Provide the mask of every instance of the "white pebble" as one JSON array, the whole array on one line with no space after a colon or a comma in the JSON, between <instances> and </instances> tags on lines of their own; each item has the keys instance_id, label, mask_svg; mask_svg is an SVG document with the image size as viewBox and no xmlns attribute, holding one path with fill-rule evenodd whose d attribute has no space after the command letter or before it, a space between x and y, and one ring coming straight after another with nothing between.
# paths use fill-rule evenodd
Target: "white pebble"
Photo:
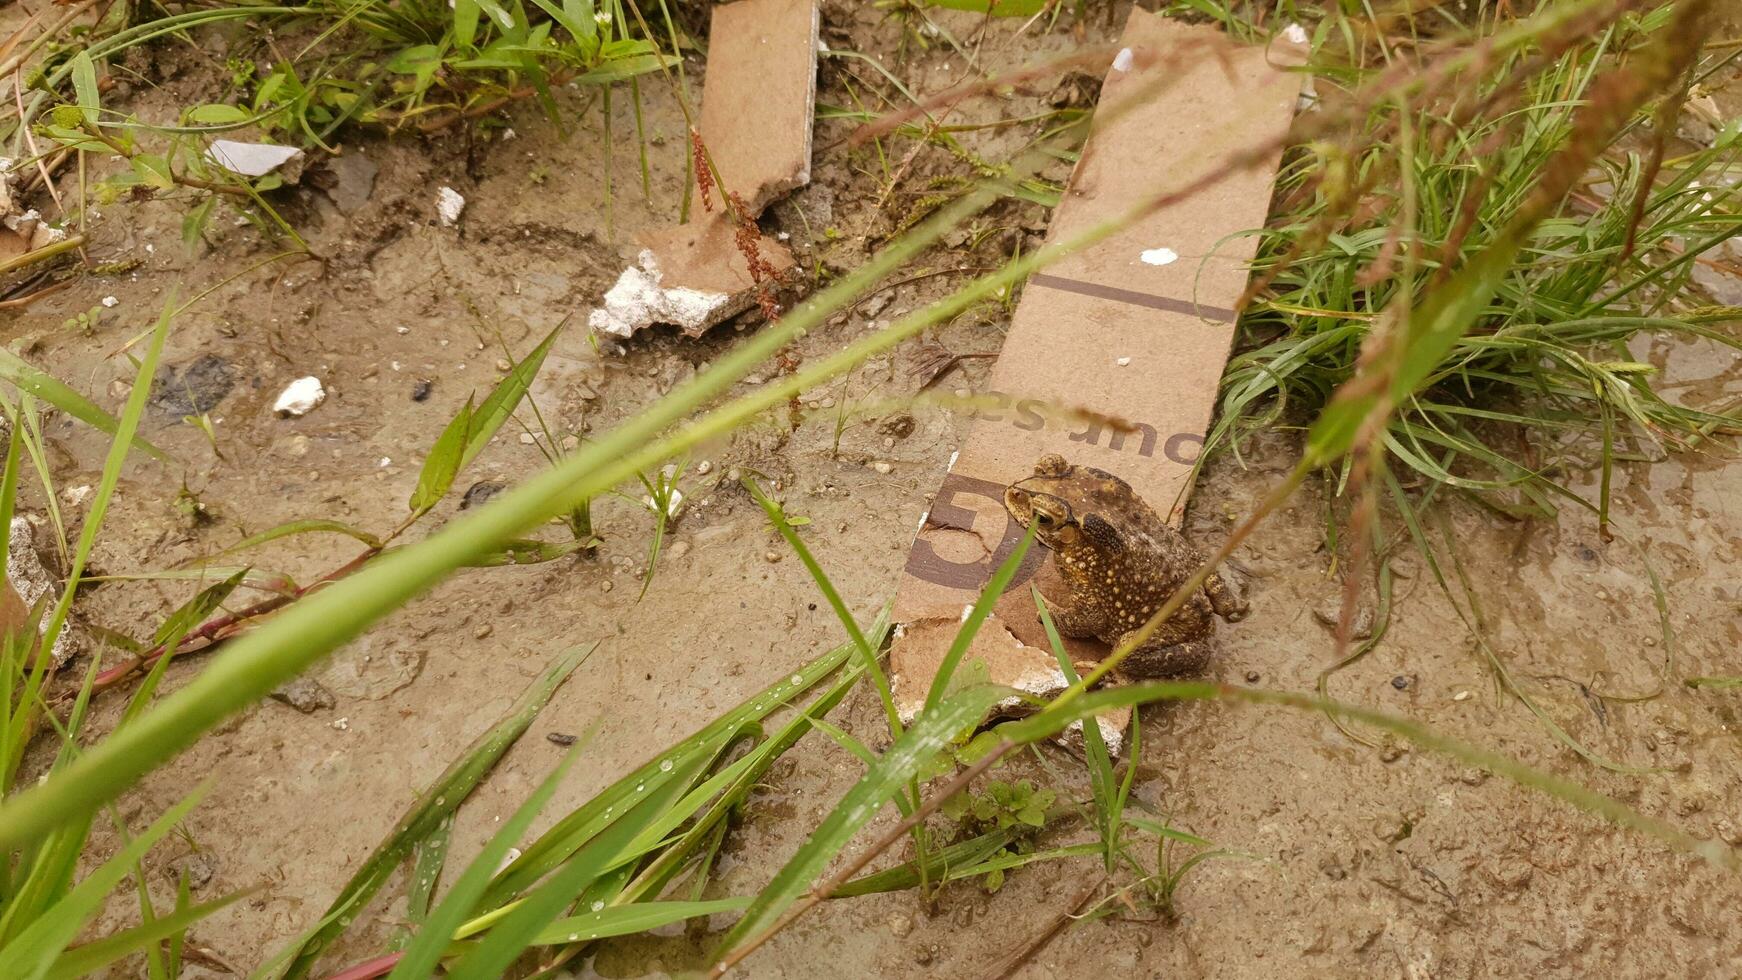
<instances>
[{"instance_id":1,"label":"white pebble","mask_svg":"<svg viewBox=\"0 0 1742 980\"><path fill-rule=\"evenodd\" d=\"M326 396L323 384L316 376L305 376L290 383L279 395L274 405L274 411L282 417L295 417L305 415L323 402Z\"/></svg>"},{"instance_id":2,"label":"white pebble","mask_svg":"<svg viewBox=\"0 0 1742 980\"><path fill-rule=\"evenodd\" d=\"M437 203L438 214L441 224L446 227L455 227L466 205L466 199L452 188L444 185L439 191Z\"/></svg>"},{"instance_id":3,"label":"white pebble","mask_svg":"<svg viewBox=\"0 0 1742 980\"><path fill-rule=\"evenodd\" d=\"M1117 54L1112 64L1113 69L1122 73L1130 71L1134 64L1134 55L1132 49L1128 48L1123 48Z\"/></svg>"},{"instance_id":4,"label":"white pebble","mask_svg":"<svg viewBox=\"0 0 1742 980\"><path fill-rule=\"evenodd\" d=\"M1307 44L1310 38L1304 28L1300 25L1295 23L1290 23L1282 32L1285 39L1294 44Z\"/></svg>"},{"instance_id":5,"label":"white pebble","mask_svg":"<svg viewBox=\"0 0 1742 980\"><path fill-rule=\"evenodd\" d=\"M1116 364L1121 367L1127 366L1131 363L1132 358L1128 356L1124 357L1117 358Z\"/></svg>"},{"instance_id":6,"label":"white pebble","mask_svg":"<svg viewBox=\"0 0 1742 980\"><path fill-rule=\"evenodd\" d=\"M103 298L101 304L106 308L112 308L118 305L119 301L117 297L111 295Z\"/></svg>"},{"instance_id":7,"label":"white pebble","mask_svg":"<svg viewBox=\"0 0 1742 980\"><path fill-rule=\"evenodd\" d=\"M1141 261L1148 265L1161 266L1168 265L1176 261L1179 257L1175 251L1169 248L1162 247L1144 250L1140 255Z\"/></svg>"}]
</instances>

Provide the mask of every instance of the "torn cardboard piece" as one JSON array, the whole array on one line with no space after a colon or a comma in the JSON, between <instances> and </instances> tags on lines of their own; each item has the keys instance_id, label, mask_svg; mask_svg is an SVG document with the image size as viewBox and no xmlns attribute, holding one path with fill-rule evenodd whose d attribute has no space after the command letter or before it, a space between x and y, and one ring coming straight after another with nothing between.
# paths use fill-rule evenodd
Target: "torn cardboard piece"
<instances>
[{"instance_id":1,"label":"torn cardboard piece","mask_svg":"<svg viewBox=\"0 0 1742 980\"><path fill-rule=\"evenodd\" d=\"M819 15L815 0L743 0L714 8L698 132L723 187L741 202L743 217L753 221L770 202L810 181ZM624 338L655 323L671 323L693 337L755 303L759 282L738 239L739 226L715 189L712 208L683 225L642 234L636 263L623 272L588 319L593 330ZM773 239L757 234L754 249L764 277L782 278L796 265L788 249ZM698 182L697 199L705 202L709 191Z\"/></svg>"},{"instance_id":2,"label":"torn cardboard piece","mask_svg":"<svg viewBox=\"0 0 1742 980\"><path fill-rule=\"evenodd\" d=\"M1194 461L1210 421L1256 239L1232 235L1264 224L1277 160L1237 173L1030 277L989 382L988 395L1004 407L976 412L964 444L920 525L896 598L895 621L910 626L897 634L890 654L897 706L904 714L920 710L960 616L1022 539L1023 528L1004 511L1003 490L1029 475L1038 458L1052 452L1121 477L1175 525L1181 517ZM1237 45L1212 28L1187 26L1138 9L1131 12L1119 52L1103 81L1098 118L1049 229L1048 245L1069 241L1166 190L1200 178L1238 150L1278 138L1289 125L1300 94L1299 77L1280 67L1300 60L1305 51L1284 39L1267 49ZM1065 685L1037 615L1029 587L1055 576L1043 547L1034 547L982 628L998 638L969 652L984 662L989 680L1046 697ZM1074 406L1099 415L1132 420L1130 431L1042 416L1042 405ZM1098 641L1066 638L1067 652L1075 662L1100 660L1110 651ZM1123 729L1129 713L1101 718L1103 729Z\"/></svg>"},{"instance_id":3,"label":"torn cardboard piece","mask_svg":"<svg viewBox=\"0 0 1742 980\"><path fill-rule=\"evenodd\" d=\"M18 192L12 169L14 162L7 158L0 158L0 261L13 258L54 244L67 238L66 232L43 221L37 210L26 208Z\"/></svg>"},{"instance_id":4,"label":"torn cardboard piece","mask_svg":"<svg viewBox=\"0 0 1742 980\"><path fill-rule=\"evenodd\" d=\"M756 303L757 285L746 256L736 245L737 228L729 217L717 212L699 221L643 234L637 264L627 269L604 295L602 305L589 314L589 324L594 330L624 338L654 323L674 324L693 337ZM776 278L793 269L795 262L787 247L767 236L760 236L756 245L759 258L774 270Z\"/></svg>"}]
</instances>

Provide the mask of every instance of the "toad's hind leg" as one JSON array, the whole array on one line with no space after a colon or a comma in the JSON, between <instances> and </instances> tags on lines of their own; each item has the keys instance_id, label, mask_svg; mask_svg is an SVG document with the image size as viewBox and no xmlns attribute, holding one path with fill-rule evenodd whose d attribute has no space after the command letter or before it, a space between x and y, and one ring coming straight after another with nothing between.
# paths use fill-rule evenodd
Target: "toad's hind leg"
<instances>
[{"instance_id":1,"label":"toad's hind leg","mask_svg":"<svg viewBox=\"0 0 1742 980\"><path fill-rule=\"evenodd\" d=\"M1167 678L1202 673L1208 665L1215 651L1213 640L1201 639L1163 646L1149 645L1137 648L1116 666L1115 672L1136 679Z\"/></svg>"},{"instance_id":2,"label":"toad's hind leg","mask_svg":"<svg viewBox=\"0 0 1742 980\"><path fill-rule=\"evenodd\" d=\"M1249 611L1249 603L1241 593L1226 579L1217 573L1211 573L1205 581L1203 588L1215 613L1229 622L1237 622L1245 618Z\"/></svg>"}]
</instances>

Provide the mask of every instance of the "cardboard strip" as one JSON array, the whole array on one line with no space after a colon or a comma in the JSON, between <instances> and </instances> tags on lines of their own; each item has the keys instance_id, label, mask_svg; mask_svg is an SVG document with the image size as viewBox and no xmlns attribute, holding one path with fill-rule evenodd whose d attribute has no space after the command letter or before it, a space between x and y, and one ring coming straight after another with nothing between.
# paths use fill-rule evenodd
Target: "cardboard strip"
<instances>
[{"instance_id":1,"label":"cardboard strip","mask_svg":"<svg viewBox=\"0 0 1742 980\"><path fill-rule=\"evenodd\" d=\"M771 200L810 182L819 14L815 0L741 0L714 8L698 130L726 191L737 195L753 220ZM694 337L756 302L756 280L738 240L738 228L715 188L710 212L697 194L690 223L650 231L638 236L642 249L588 317L594 330L625 338L654 323L672 323ZM757 236L754 249L768 276L782 277L795 266L789 250L771 237Z\"/></svg>"},{"instance_id":2,"label":"cardboard strip","mask_svg":"<svg viewBox=\"0 0 1742 980\"><path fill-rule=\"evenodd\" d=\"M1023 528L1004 511L1003 492L1048 452L1114 473L1176 525L1181 516L1191 471L1210 421L1256 239L1236 233L1263 226L1277 161L1230 175L1209 189L1151 214L1131 227L1029 278L986 392L1002 407L976 412L963 449L940 486L911 550L894 609L899 629L891 653L897 705L907 717L918 713L963 612L1019 542ZM1304 53L1287 41L1265 48L1236 45L1213 28L1189 26L1134 8L1126 25L1122 50L1104 80L1097 121L1050 226L1048 244L1069 241L1165 191L1201 177L1235 151L1276 138L1289 126L1299 93L1299 78L1283 69ZM969 658L984 662L989 680L1044 695L1065 685L1038 619L1028 584L1045 570L1046 551L1036 546L988 620ZM1132 421L1129 431L1044 416L1042 406L1069 406ZM1066 643L1073 660L1098 660L1109 651L1096 640L1072 639ZM1108 718L1102 732L1123 730L1123 719Z\"/></svg>"}]
</instances>

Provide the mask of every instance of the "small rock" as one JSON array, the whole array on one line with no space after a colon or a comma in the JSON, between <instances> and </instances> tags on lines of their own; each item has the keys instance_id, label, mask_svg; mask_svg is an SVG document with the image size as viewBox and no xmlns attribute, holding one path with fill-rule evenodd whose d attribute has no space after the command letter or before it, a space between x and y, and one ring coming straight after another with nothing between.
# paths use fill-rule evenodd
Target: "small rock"
<instances>
[{"instance_id":1,"label":"small rock","mask_svg":"<svg viewBox=\"0 0 1742 980\"><path fill-rule=\"evenodd\" d=\"M215 875L218 865L217 859L208 852L195 851L169 862L163 869L164 876L172 882L179 882L185 873L190 889L197 891L208 885Z\"/></svg>"},{"instance_id":2,"label":"small rock","mask_svg":"<svg viewBox=\"0 0 1742 980\"><path fill-rule=\"evenodd\" d=\"M561 441L561 445L564 451L571 452L575 451L580 446L580 438L576 435L571 434L564 437Z\"/></svg>"},{"instance_id":3,"label":"small rock","mask_svg":"<svg viewBox=\"0 0 1742 980\"><path fill-rule=\"evenodd\" d=\"M672 543L666 550L667 555L672 558L681 558L689 552L691 547L690 542L681 540Z\"/></svg>"},{"instance_id":4,"label":"small rock","mask_svg":"<svg viewBox=\"0 0 1742 980\"><path fill-rule=\"evenodd\" d=\"M464 510L482 505L506 488L506 484L496 481L478 481L468 488L462 498L459 509Z\"/></svg>"},{"instance_id":5,"label":"small rock","mask_svg":"<svg viewBox=\"0 0 1742 980\"><path fill-rule=\"evenodd\" d=\"M333 694L318 682L306 677L299 677L288 682L271 692L270 697L287 705L304 714L311 714L318 710L327 710L336 707L336 700Z\"/></svg>"},{"instance_id":6,"label":"small rock","mask_svg":"<svg viewBox=\"0 0 1742 980\"><path fill-rule=\"evenodd\" d=\"M860 309L866 318L874 318L884 310L893 299L893 290L885 290L875 294L865 300Z\"/></svg>"},{"instance_id":7,"label":"small rock","mask_svg":"<svg viewBox=\"0 0 1742 980\"><path fill-rule=\"evenodd\" d=\"M101 304L106 308L113 308L118 305L119 301L117 297L113 296L107 296L102 299Z\"/></svg>"},{"instance_id":8,"label":"small rock","mask_svg":"<svg viewBox=\"0 0 1742 980\"><path fill-rule=\"evenodd\" d=\"M572 734L555 732L551 732L546 735L547 740L554 744L565 747L572 746L578 741L578 737Z\"/></svg>"},{"instance_id":9,"label":"small rock","mask_svg":"<svg viewBox=\"0 0 1742 980\"><path fill-rule=\"evenodd\" d=\"M909 414L903 413L888 417L879 424L879 432L895 439L905 439L915 431L916 422L913 416Z\"/></svg>"},{"instance_id":10,"label":"small rock","mask_svg":"<svg viewBox=\"0 0 1742 980\"><path fill-rule=\"evenodd\" d=\"M481 640L489 637L493 633L493 628L491 624L483 624L474 631L474 637Z\"/></svg>"},{"instance_id":11,"label":"small rock","mask_svg":"<svg viewBox=\"0 0 1742 980\"><path fill-rule=\"evenodd\" d=\"M452 188L444 185L438 192L437 203L438 218L443 227L452 227L456 226L466 206L466 199Z\"/></svg>"},{"instance_id":12,"label":"small rock","mask_svg":"<svg viewBox=\"0 0 1742 980\"><path fill-rule=\"evenodd\" d=\"M504 358L497 359L496 366L497 371L505 373L513 369L513 363Z\"/></svg>"},{"instance_id":13,"label":"small rock","mask_svg":"<svg viewBox=\"0 0 1742 980\"><path fill-rule=\"evenodd\" d=\"M767 562L771 564L780 562L784 556L780 551L770 550L765 553L764 557Z\"/></svg>"},{"instance_id":14,"label":"small rock","mask_svg":"<svg viewBox=\"0 0 1742 980\"><path fill-rule=\"evenodd\" d=\"M1328 597L1314 609L1314 618L1334 634L1337 630L1343 602L1341 592ZM1351 637L1355 639L1366 639L1371 637L1375 622L1374 608L1361 601L1356 608L1352 625Z\"/></svg>"},{"instance_id":15,"label":"small rock","mask_svg":"<svg viewBox=\"0 0 1742 980\"><path fill-rule=\"evenodd\" d=\"M881 474L887 475L891 473L893 469L892 464L886 461L875 461L870 464L870 468Z\"/></svg>"},{"instance_id":16,"label":"small rock","mask_svg":"<svg viewBox=\"0 0 1742 980\"><path fill-rule=\"evenodd\" d=\"M301 417L317 407L325 400L326 394L323 384L316 376L305 376L294 381L283 390L274 403L274 411L281 417Z\"/></svg>"},{"instance_id":17,"label":"small rock","mask_svg":"<svg viewBox=\"0 0 1742 980\"><path fill-rule=\"evenodd\" d=\"M69 508L76 509L86 504L95 494L94 488L88 485L80 485L63 489L60 494L61 501Z\"/></svg>"},{"instance_id":18,"label":"small rock","mask_svg":"<svg viewBox=\"0 0 1742 980\"><path fill-rule=\"evenodd\" d=\"M904 915L898 914L891 917L889 921L889 926L891 934L898 938L904 938L911 933L913 925L911 917Z\"/></svg>"},{"instance_id":19,"label":"small rock","mask_svg":"<svg viewBox=\"0 0 1742 980\"><path fill-rule=\"evenodd\" d=\"M607 593L611 592L614 588L614 580L606 579L601 582L601 591Z\"/></svg>"},{"instance_id":20,"label":"small rock","mask_svg":"<svg viewBox=\"0 0 1742 980\"><path fill-rule=\"evenodd\" d=\"M1245 677L1246 683L1256 684L1261 680L1261 676L1259 672L1255 670L1246 672Z\"/></svg>"},{"instance_id":21,"label":"small rock","mask_svg":"<svg viewBox=\"0 0 1742 980\"><path fill-rule=\"evenodd\" d=\"M309 436L299 433L290 440L286 450L287 454L293 457L302 457L308 454L310 446Z\"/></svg>"},{"instance_id":22,"label":"small rock","mask_svg":"<svg viewBox=\"0 0 1742 980\"><path fill-rule=\"evenodd\" d=\"M696 467L696 473L703 476L707 475L712 471L713 465L709 460L701 460Z\"/></svg>"},{"instance_id":23,"label":"small rock","mask_svg":"<svg viewBox=\"0 0 1742 980\"><path fill-rule=\"evenodd\" d=\"M1398 675L1393 677L1390 683L1393 688L1400 691L1407 689L1410 686L1411 680L1407 675Z\"/></svg>"},{"instance_id":24,"label":"small rock","mask_svg":"<svg viewBox=\"0 0 1742 980\"><path fill-rule=\"evenodd\" d=\"M536 442L536 438L532 433L524 432L519 435L519 442L523 445L534 445Z\"/></svg>"},{"instance_id":25,"label":"small rock","mask_svg":"<svg viewBox=\"0 0 1742 980\"><path fill-rule=\"evenodd\" d=\"M1472 696L1471 692L1467 690L1457 692L1453 697L1454 702L1462 702L1471 698Z\"/></svg>"},{"instance_id":26,"label":"small rock","mask_svg":"<svg viewBox=\"0 0 1742 980\"><path fill-rule=\"evenodd\" d=\"M429 398L433 389L433 382L427 379L418 379L412 385L410 397L415 402L423 402Z\"/></svg>"},{"instance_id":27,"label":"small rock","mask_svg":"<svg viewBox=\"0 0 1742 980\"><path fill-rule=\"evenodd\" d=\"M685 497L681 490L674 487L667 491L665 503L665 517L669 520L676 520L683 513ZM650 495L643 498L643 504L650 511L657 513L659 509L659 503Z\"/></svg>"}]
</instances>

